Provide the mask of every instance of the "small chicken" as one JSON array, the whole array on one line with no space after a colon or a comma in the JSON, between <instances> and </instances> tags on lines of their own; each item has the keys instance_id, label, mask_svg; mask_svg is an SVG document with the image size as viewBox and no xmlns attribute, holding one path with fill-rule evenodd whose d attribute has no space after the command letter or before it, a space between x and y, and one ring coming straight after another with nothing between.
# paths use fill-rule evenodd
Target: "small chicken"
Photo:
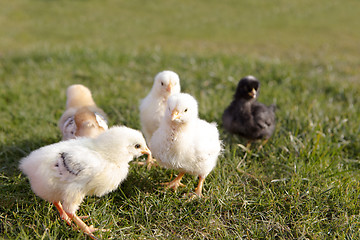
<instances>
[{"instance_id":1,"label":"small chicken","mask_svg":"<svg viewBox=\"0 0 360 240\"><path fill-rule=\"evenodd\" d=\"M260 83L254 76L248 76L241 79L238 84L234 98L229 107L224 112L222 118L224 128L231 133L240 135L242 137L248 140L247 147L248 149L252 141L264 139L263 143L261 144L260 148L266 143L273 133L275 129L275 106L273 105L268 107L263 104L256 101L257 94L259 89Z\"/></svg>"},{"instance_id":2,"label":"small chicken","mask_svg":"<svg viewBox=\"0 0 360 240\"><path fill-rule=\"evenodd\" d=\"M179 93L170 96L167 102L167 106L165 114L158 128L153 135L150 142L150 147L154 156L160 164L160 165L170 169L174 169L180 172L178 176L173 181L164 184L169 188L176 190L179 186L185 186L180 182L185 173L188 173L199 177L198 187L194 190L198 197L202 197L202 190L204 181L207 175L212 171L216 164L219 155L221 151L221 142L219 139L219 133L217 129L216 124L207 122L198 118L198 108L197 101L191 95L183 93Z\"/></svg>"},{"instance_id":3,"label":"small chicken","mask_svg":"<svg viewBox=\"0 0 360 240\"><path fill-rule=\"evenodd\" d=\"M180 92L180 80L178 74L172 71L162 71L156 75L154 81L153 86L149 94L141 101L140 108L140 119L143 133L147 142L150 142L152 135L158 128L161 120L164 115L168 97L173 94Z\"/></svg>"},{"instance_id":4,"label":"small chicken","mask_svg":"<svg viewBox=\"0 0 360 240\"><path fill-rule=\"evenodd\" d=\"M97 230L91 226L88 226L75 214L84 197L88 195L94 195L101 196L115 190L118 186L126 177L128 173L129 163L132 159L145 154L152 155L140 131L135 130L122 126L116 126L111 128L94 138L90 138L82 137L61 142L46 146L32 152L26 157L21 160L19 167L29 178L32 189L36 195L54 204L58 210L62 219L70 225L73 220L81 230L92 238L96 238L92 233Z\"/></svg>"},{"instance_id":5,"label":"small chicken","mask_svg":"<svg viewBox=\"0 0 360 240\"><path fill-rule=\"evenodd\" d=\"M164 116L167 100L170 95L180 92L180 80L178 74L172 71L165 70L159 73L155 76L153 86L149 94L141 101L139 109L140 109L140 119L143 133L148 144L153 134L157 129L163 116ZM149 170L153 164L154 166L154 159L148 158L146 162Z\"/></svg>"},{"instance_id":6,"label":"small chicken","mask_svg":"<svg viewBox=\"0 0 360 240\"><path fill-rule=\"evenodd\" d=\"M107 121L107 117L105 113L101 109L97 107L92 97L90 90L86 87L77 83L76 85L71 85L67 90L67 95L66 110L61 117L58 124L60 129L62 133L62 140L66 140L71 139L78 137L95 137L104 131L108 129Z\"/></svg>"}]
</instances>

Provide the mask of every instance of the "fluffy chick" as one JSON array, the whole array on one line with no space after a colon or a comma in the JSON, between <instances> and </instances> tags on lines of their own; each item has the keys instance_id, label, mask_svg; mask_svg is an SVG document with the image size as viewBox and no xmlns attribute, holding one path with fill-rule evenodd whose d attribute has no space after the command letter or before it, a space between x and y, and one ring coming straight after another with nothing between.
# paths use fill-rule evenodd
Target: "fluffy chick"
<instances>
[{"instance_id":1,"label":"fluffy chick","mask_svg":"<svg viewBox=\"0 0 360 240\"><path fill-rule=\"evenodd\" d=\"M76 84L68 87L67 91L67 95L66 110L61 117L58 125L62 133L62 140L66 140L71 139L78 137L95 137L104 131L108 129L107 121L107 117L103 110L97 107L92 97L90 90L86 87L80 84Z\"/></svg>"},{"instance_id":2,"label":"fluffy chick","mask_svg":"<svg viewBox=\"0 0 360 240\"><path fill-rule=\"evenodd\" d=\"M54 204L58 210L62 219L71 225L72 219L80 229L94 239L96 237L92 234L95 230L92 226L88 226L75 214L84 197L88 195L94 195L101 196L115 190L118 186L126 177L128 173L129 163L134 157L138 157L144 154L151 154L141 133L141 132L123 126L121 127L113 127L94 138L87 138L83 137L61 142L46 146L32 152L26 157L21 160L19 167L29 178L32 189L36 195Z\"/></svg>"},{"instance_id":3,"label":"fluffy chick","mask_svg":"<svg viewBox=\"0 0 360 240\"><path fill-rule=\"evenodd\" d=\"M196 196L202 197L202 192L203 184L206 177L213 169L216 165L217 159L221 151L221 143L219 139L219 133L217 129L216 124L207 122L198 118L198 107L197 102L190 94L179 93L170 96L167 102L167 106L165 114L158 129L156 130L151 139L150 145L153 155L161 165L167 168L178 170L180 173L172 182L166 183L167 187L172 188L176 190L179 186L183 186L181 179L186 172L199 177L198 187L195 190Z\"/></svg>"},{"instance_id":4,"label":"fluffy chick","mask_svg":"<svg viewBox=\"0 0 360 240\"><path fill-rule=\"evenodd\" d=\"M172 71L167 70L158 73L155 77L153 85L151 90L147 96L141 101L139 109L140 109L140 118L142 130L146 140L149 143L152 136L159 126L160 122L164 115L168 97L173 94L180 92L180 80L178 74Z\"/></svg>"},{"instance_id":5,"label":"fluffy chick","mask_svg":"<svg viewBox=\"0 0 360 240\"><path fill-rule=\"evenodd\" d=\"M148 144L150 141L153 134L159 126L160 122L164 115L167 101L168 97L173 94L180 92L180 80L178 74L172 71L166 70L161 72L160 72L155 76L153 85L151 90L147 96L143 99L142 99L139 107L140 113L140 119L142 131ZM150 169L152 165L155 165L155 160L149 156L146 162L148 169ZM140 162L137 164L143 165L144 163Z\"/></svg>"},{"instance_id":6,"label":"fluffy chick","mask_svg":"<svg viewBox=\"0 0 360 240\"><path fill-rule=\"evenodd\" d=\"M275 128L275 105L267 106L256 101L260 85L260 83L254 76L248 76L241 79L239 82L231 104L227 107L223 114L222 119L224 128L231 133L240 135L242 137L248 140L247 148L249 147L252 141L264 139L264 141L261 146L266 143L273 133Z\"/></svg>"}]
</instances>

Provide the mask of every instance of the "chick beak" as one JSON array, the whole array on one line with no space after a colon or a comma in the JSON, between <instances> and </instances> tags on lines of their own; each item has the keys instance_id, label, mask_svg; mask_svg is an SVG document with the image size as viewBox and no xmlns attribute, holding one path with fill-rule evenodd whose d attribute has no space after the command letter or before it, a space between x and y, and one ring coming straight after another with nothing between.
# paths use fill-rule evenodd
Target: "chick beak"
<instances>
[{"instance_id":1,"label":"chick beak","mask_svg":"<svg viewBox=\"0 0 360 240\"><path fill-rule=\"evenodd\" d=\"M171 120L173 121L180 118L180 116L181 116L177 110L173 110L171 116Z\"/></svg>"},{"instance_id":2,"label":"chick beak","mask_svg":"<svg viewBox=\"0 0 360 240\"><path fill-rule=\"evenodd\" d=\"M151 156L151 152L147 146L145 146L145 148L140 152L143 154L147 154L145 155Z\"/></svg>"},{"instance_id":3,"label":"chick beak","mask_svg":"<svg viewBox=\"0 0 360 240\"><path fill-rule=\"evenodd\" d=\"M257 92L254 88L253 88L251 92L249 92L249 96L253 97L251 98L256 98Z\"/></svg>"},{"instance_id":4,"label":"chick beak","mask_svg":"<svg viewBox=\"0 0 360 240\"><path fill-rule=\"evenodd\" d=\"M171 82L170 82L167 87L166 90L167 92L171 93L172 88L173 86Z\"/></svg>"}]
</instances>

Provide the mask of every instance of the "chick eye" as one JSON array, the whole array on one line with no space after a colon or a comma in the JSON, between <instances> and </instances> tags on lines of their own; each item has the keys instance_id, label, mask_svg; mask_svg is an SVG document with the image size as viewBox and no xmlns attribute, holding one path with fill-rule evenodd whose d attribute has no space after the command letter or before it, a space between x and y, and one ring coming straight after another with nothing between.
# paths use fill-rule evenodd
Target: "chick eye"
<instances>
[{"instance_id":1,"label":"chick eye","mask_svg":"<svg viewBox=\"0 0 360 240\"><path fill-rule=\"evenodd\" d=\"M142 146L140 144L136 144L135 147L137 149L138 149Z\"/></svg>"},{"instance_id":2,"label":"chick eye","mask_svg":"<svg viewBox=\"0 0 360 240\"><path fill-rule=\"evenodd\" d=\"M161 83L162 87L164 84L162 81Z\"/></svg>"},{"instance_id":3,"label":"chick eye","mask_svg":"<svg viewBox=\"0 0 360 240\"><path fill-rule=\"evenodd\" d=\"M189 111L188 110L187 107L184 111L185 112Z\"/></svg>"}]
</instances>

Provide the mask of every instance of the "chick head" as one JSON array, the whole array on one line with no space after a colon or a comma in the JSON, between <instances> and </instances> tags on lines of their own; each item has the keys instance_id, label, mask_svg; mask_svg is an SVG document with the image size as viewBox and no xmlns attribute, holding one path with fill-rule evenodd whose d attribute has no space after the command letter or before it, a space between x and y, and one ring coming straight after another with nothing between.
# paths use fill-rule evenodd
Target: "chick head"
<instances>
[{"instance_id":1,"label":"chick head","mask_svg":"<svg viewBox=\"0 0 360 240\"><path fill-rule=\"evenodd\" d=\"M171 121L173 123L186 123L198 117L198 106L197 102L194 97L188 94L184 93L179 93L170 96L167 102L167 107L165 115L167 119Z\"/></svg>"},{"instance_id":2,"label":"chick head","mask_svg":"<svg viewBox=\"0 0 360 240\"><path fill-rule=\"evenodd\" d=\"M166 71L159 72L155 77L153 86L153 90L155 91L157 95L162 96L168 96L175 93L179 93L180 91L180 80L178 74L172 71L170 71L166 70Z\"/></svg>"},{"instance_id":3,"label":"chick head","mask_svg":"<svg viewBox=\"0 0 360 240\"><path fill-rule=\"evenodd\" d=\"M235 99L245 99L247 100L256 99L259 88L260 87L260 83L255 77L251 76L246 76L240 80L237 87L236 92L234 96Z\"/></svg>"},{"instance_id":4,"label":"chick head","mask_svg":"<svg viewBox=\"0 0 360 240\"><path fill-rule=\"evenodd\" d=\"M67 108L72 107L77 107L85 105L86 106L95 105L94 101L93 100L91 92L88 88L83 85L79 84L75 84L70 86L67 88L66 96L67 94L67 100L66 104Z\"/></svg>"},{"instance_id":5,"label":"chick head","mask_svg":"<svg viewBox=\"0 0 360 240\"><path fill-rule=\"evenodd\" d=\"M151 153L147 146L144 138L141 132L124 126L114 126L101 134L92 141L94 141L95 149L104 157L109 161L118 162L122 161L130 162L134 158L136 158L144 154L151 155Z\"/></svg>"}]
</instances>

